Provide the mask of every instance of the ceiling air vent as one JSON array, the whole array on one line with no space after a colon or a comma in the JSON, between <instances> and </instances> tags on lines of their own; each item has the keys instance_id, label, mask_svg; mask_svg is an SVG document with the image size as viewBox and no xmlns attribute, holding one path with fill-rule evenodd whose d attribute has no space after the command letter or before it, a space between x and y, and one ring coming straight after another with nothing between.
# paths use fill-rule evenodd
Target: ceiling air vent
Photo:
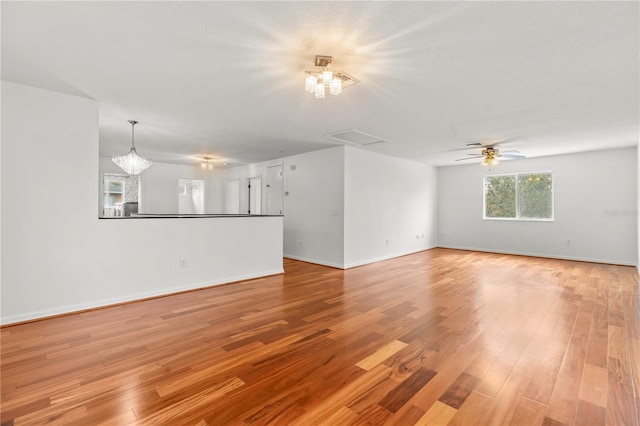
<instances>
[{"instance_id":1,"label":"ceiling air vent","mask_svg":"<svg viewBox=\"0 0 640 426\"><path fill-rule=\"evenodd\" d=\"M334 74L334 79L338 78L342 81L342 85L343 89L352 85L359 83L359 80L358 80L352 76L348 75L348 74L341 71L339 71Z\"/></svg>"},{"instance_id":2,"label":"ceiling air vent","mask_svg":"<svg viewBox=\"0 0 640 426\"><path fill-rule=\"evenodd\" d=\"M350 129L352 130L347 130L325 135L327 138L343 143L356 146L367 146L375 144L384 143L388 141L384 139L364 132L356 130Z\"/></svg>"}]
</instances>

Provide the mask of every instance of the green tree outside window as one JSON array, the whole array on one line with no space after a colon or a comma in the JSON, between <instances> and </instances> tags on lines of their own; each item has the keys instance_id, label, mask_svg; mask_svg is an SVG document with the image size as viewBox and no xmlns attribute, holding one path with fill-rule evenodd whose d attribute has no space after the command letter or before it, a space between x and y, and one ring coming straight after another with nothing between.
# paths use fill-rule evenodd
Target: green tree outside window
<instances>
[{"instance_id":1,"label":"green tree outside window","mask_svg":"<svg viewBox=\"0 0 640 426\"><path fill-rule=\"evenodd\" d=\"M528 173L521 174L486 176L484 180L485 190L485 218L526 219L553 219L553 179L551 173Z\"/></svg>"}]
</instances>

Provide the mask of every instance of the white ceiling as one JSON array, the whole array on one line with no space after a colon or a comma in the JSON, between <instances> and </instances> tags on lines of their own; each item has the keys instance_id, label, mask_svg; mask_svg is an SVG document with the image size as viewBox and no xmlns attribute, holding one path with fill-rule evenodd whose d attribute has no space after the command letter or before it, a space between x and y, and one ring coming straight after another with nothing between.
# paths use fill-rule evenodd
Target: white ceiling
<instances>
[{"instance_id":1,"label":"white ceiling","mask_svg":"<svg viewBox=\"0 0 640 426\"><path fill-rule=\"evenodd\" d=\"M639 138L639 2L90 2L2 2L2 79L91 98L100 102L100 153L108 156L127 153L130 143L129 119L136 119L136 147L141 155L160 161L195 164L197 155L212 154L235 164L262 161L339 144L323 135L353 129L387 140L365 149L435 165L450 164L472 151L458 150L467 143L510 139L505 145L528 156L537 156L636 145ZM361 81L338 95L319 100L304 90L304 71L312 68L315 54L334 56L332 69L344 71Z\"/></svg>"}]
</instances>

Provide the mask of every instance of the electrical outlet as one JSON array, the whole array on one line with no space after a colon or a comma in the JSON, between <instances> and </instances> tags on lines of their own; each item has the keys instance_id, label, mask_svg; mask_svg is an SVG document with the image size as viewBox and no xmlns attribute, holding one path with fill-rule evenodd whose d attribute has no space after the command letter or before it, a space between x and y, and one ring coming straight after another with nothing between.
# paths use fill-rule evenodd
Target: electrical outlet
<instances>
[{"instance_id":1,"label":"electrical outlet","mask_svg":"<svg viewBox=\"0 0 640 426\"><path fill-rule=\"evenodd\" d=\"M303 240L299 240L299 247L303 247Z\"/></svg>"},{"instance_id":2,"label":"electrical outlet","mask_svg":"<svg viewBox=\"0 0 640 426\"><path fill-rule=\"evenodd\" d=\"M182 268L187 268L187 259L185 258L179 260L179 267Z\"/></svg>"},{"instance_id":3,"label":"electrical outlet","mask_svg":"<svg viewBox=\"0 0 640 426\"><path fill-rule=\"evenodd\" d=\"M570 246L572 243L573 242L569 239L568 238L565 242L565 245Z\"/></svg>"},{"instance_id":4,"label":"electrical outlet","mask_svg":"<svg viewBox=\"0 0 640 426\"><path fill-rule=\"evenodd\" d=\"M385 243L387 247L389 244L389 240L387 239Z\"/></svg>"}]
</instances>

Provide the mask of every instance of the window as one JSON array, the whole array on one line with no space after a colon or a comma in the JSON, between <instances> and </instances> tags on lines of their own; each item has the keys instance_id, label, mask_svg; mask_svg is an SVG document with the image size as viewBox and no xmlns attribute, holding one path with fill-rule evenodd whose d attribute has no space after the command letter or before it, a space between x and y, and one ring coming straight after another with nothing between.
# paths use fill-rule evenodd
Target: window
<instances>
[{"instance_id":1,"label":"window","mask_svg":"<svg viewBox=\"0 0 640 426\"><path fill-rule=\"evenodd\" d=\"M121 180L107 179L105 175L104 186L104 207L113 207L117 203L122 203L124 200L124 181Z\"/></svg>"},{"instance_id":2,"label":"window","mask_svg":"<svg viewBox=\"0 0 640 426\"><path fill-rule=\"evenodd\" d=\"M531 173L485 176L484 181L484 219L540 220L553 220L553 180L551 172L542 172L538 173Z\"/></svg>"},{"instance_id":3,"label":"window","mask_svg":"<svg viewBox=\"0 0 640 426\"><path fill-rule=\"evenodd\" d=\"M128 211L132 211L137 208L139 189L140 191L138 176L131 176L120 174L105 172L102 175L102 210L101 217L121 216Z\"/></svg>"}]
</instances>

